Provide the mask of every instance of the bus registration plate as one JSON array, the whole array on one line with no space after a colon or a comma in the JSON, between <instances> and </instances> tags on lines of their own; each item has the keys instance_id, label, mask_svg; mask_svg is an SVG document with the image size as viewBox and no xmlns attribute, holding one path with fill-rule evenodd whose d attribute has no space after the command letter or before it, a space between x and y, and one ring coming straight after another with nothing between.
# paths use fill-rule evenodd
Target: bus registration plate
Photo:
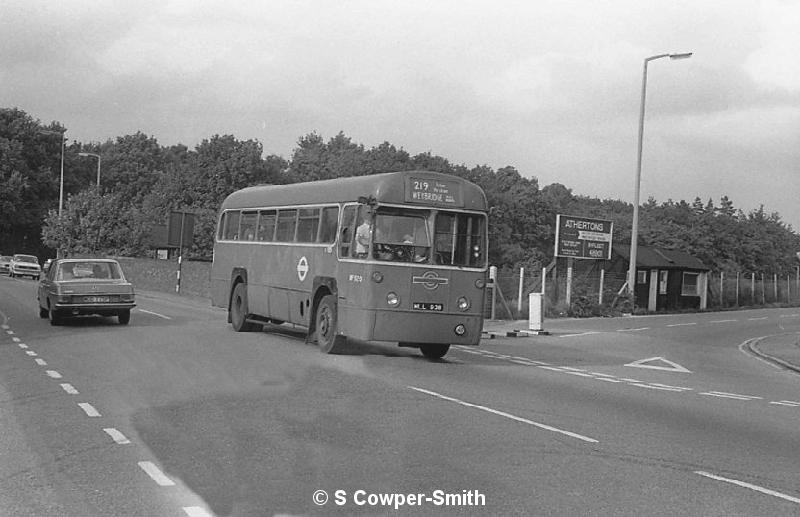
<instances>
[{"instance_id":1,"label":"bus registration plate","mask_svg":"<svg viewBox=\"0 0 800 517\"><path fill-rule=\"evenodd\" d=\"M429 311L433 311L440 312L444 310L443 304L439 303L421 302L413 302L413 310Z\"/></svg>"}]
</instances>

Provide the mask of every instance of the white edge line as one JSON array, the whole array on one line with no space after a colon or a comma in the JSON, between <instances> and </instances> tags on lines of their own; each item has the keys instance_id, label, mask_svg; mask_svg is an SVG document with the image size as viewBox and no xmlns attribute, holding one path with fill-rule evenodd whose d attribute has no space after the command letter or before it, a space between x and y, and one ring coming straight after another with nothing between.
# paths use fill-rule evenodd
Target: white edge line
<instances>
[{"instance_id":1,"label":"white edge line","mask_svg":"<svg viewBox=\"0 0 800 517\"><path fill-rule=\"evenodd\" d=\"M191 507L183 507L184 512L190 517L212 517L212 514L205 509L201 507L197 506Z\"/></svg>"},{"instance_id":2,"label":"white edge line","mask_svg":"<svg viewBox=\"0 0 800 517\"><path fill-rule=\"evenodd\" d=\"M121 445L130 444L130 440L121 432L114 428L104 428L103 431L107 433L114 441L116 443Z\"/></svg>"},{"instance_id":3,"label":"white edge line","mask_svg":"<svg viewBox=\"0 0 800 517\"><path fill-rule=\"evenodd\" d=\"M521 417L487 407L471 403L458 399L444 395L425 389L412 386L406 386L410 389L465 406L484 411L513 420L531 425L542 429L558 433L591 443L599 443L598 440L575 433L529 420Z\"/></svg>"},{"instance_id":4,"label":"white edge line","mask_svg":"<svg viewBox=\"0 0 800 517\"><path fill-rule=\"evenodd\" d=\"M173 319L171 317L154 312L139 308L138 311L153 315L154 315L163 319L169 320Z\"/></svg>"},{"instance_id":5,"label":"white edge line","mask_svg":"<svg viewBox=\"0 0 800 517\"><path fill-rule=\"evenodd\" d=\"M578 333L568 334L564 334L557 337L563 338L568 337L584 336L589 335L598 334L601 332L593 331L587 331L589 332Z\"/></svg>"},{"instance_id":6,"label":"white edge line","mask_svg":"<svg viewBox=\"0 0 800 517\"><path fill-rule=\"evenodd\" d=\"M729 483L756 491L764 494L776 497L795 503L800 504L800 499L795 497L749 483L720 476L702 471L695 471L696 474L712 479Z\"/></svg>"},{"instance_id":7,"label":"white edge line","mask_svg":"<svg viewBox=\"0 0 800 517\"><path fill-rule=\"evenodd\" d=\"M668 327L673 327L688 326L697 325L697 323L695 322L686 322L688 323L683 323L671 324L665 325Z\"/></svg>"},{"instance_id":8,"label":"white edge line","mask_svg":"<svg viewBox=\"0 0 800 517\"><path fill-rule=\"evenodd\" d=\"M147 461L138 462L139 467L153 479L159 486L174 486L175 482L165 475L153 462Z\"/></svg>"}]
</instances>

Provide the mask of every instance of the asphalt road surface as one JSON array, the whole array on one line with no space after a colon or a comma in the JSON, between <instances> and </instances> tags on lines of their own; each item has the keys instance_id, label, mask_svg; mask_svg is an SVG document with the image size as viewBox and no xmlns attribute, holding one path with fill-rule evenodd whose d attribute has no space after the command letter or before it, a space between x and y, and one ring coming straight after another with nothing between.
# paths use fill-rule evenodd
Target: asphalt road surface
<instances>
[{"instance_id":1,"label":"asphalt road surface","mask_svg":"<svg viewBox=\"0 0 800 517\"><path fill-rule=\"evenodd\" d=\"M293 328L267 328L264 332L234 333L225 322L225 313L202 302L157 293L140 293L129 326L118 325L115 318L84 317L57 328L37 316L34 280L0 279L0 516L22 516L523 515L800 515L800 375L754 353L758 346L781 340L790 347L800 337L800 308L609 319L547 320L548 336L485 339L478 348L454 347L443 361L427 361L416 351L385 344L351 343L346 355L322 355Z\"/></svg>"}]
</instances>

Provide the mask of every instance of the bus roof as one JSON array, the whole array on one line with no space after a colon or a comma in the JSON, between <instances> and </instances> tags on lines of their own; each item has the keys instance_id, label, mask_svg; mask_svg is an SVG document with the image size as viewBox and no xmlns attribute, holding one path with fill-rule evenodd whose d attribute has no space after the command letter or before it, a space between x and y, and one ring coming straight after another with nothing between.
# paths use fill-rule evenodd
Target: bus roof
<instances>
[{"instance_id":1,"label":"bus roof","mask_svg":"<svg viewBox=\"0 0 800 517\"><path fill-rule=\"evenodd\" d=\"M399 204L410 204L430 207L459 208L471 210L486 211L488 206L485 195L480 187L459 177L435 172L417 170L348 177L282 185L263 185L244 188L229 195L221 205L221 210L276 206L283 206L332 203L357 201L359 197L373 197L378 203Z\"/></svg>"}]
</instances>

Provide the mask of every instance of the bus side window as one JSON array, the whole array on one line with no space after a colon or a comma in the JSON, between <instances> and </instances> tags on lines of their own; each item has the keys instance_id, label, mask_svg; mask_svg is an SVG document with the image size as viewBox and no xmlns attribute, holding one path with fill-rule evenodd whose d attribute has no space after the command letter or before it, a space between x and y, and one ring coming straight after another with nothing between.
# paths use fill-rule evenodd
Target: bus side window
<instances>
[{"instance_id":1,"label":"bus side window","mask_svg":"<svg viewBox=\"0 0 800 517\"><path fill-rule=\"evenodd\" d=\"M298 209L283 209L278 211L278 217L276 235L276 241L281 242L292 242L295 238L296 222Z\"/></svg>"},{"instance_id":2,"label":"bus side window","mask_svg":"<svg viewBox=\"0 0 800 517\"><path fill-rule=\"evenodd\" d=\"M352 245L354 229L356 210L356 206L346 206L343 212L341 229L340 234L340 257L349 257Z\"/></svg>"},{"instance_id":3,"label":"bus side window","mask_svg":"<svg viewBox=\"0 0 800 517\"><path fill-rule=\"evenodd\" d=\"M322 211L322 215L319 232L318 242L329 244L334 242L336 237L336 232L338 220L338 207L325 207Z\"/></svg>"},{"instance_id":4,"label":"bus side window","mask_svg":"<svg viewBox=\"0 0 800 517\"><path fill-rule=\"evenodd\" d=\"M266 242L273 241L276 224L276 210L261 210L259 216L257 238L259 241Z\"/></svg>"},{"instance_id":5,"label":"bus side window","mask_svg":"<svg viewBox=\"0 0 800 517\"><path fill-rule=\"evenodd\" d=\"M230 211L226 213L225 224L224 239L230 240L234 240L238 239L238 231L240 215L240 211Z\"/></svg>"}]
</instances>

